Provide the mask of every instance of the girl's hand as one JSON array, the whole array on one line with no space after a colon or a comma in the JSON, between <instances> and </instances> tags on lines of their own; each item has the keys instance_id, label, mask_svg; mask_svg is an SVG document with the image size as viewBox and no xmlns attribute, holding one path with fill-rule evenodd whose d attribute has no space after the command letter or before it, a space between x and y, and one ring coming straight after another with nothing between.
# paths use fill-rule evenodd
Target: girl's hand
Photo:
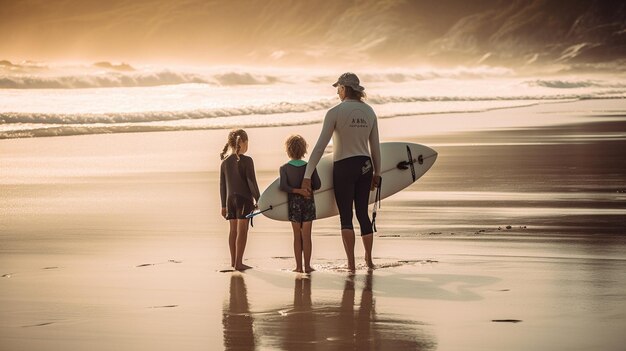
<instances>
[{"instance_id":1,"label":"girl's hand","mask_svg":"<svg viewBox=\"0 0 626 351\"><path fill-rule=\"evenodd\" d=\"M222 217L226 218L227 212L225 207L224 206L221 210L221 213Z\"/></svg>"}]
</instances>

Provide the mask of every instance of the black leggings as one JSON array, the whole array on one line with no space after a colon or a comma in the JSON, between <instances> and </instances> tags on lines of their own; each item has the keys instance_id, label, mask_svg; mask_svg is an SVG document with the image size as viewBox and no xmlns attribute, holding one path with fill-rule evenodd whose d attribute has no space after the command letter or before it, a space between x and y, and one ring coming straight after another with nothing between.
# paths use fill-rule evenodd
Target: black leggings
<instances>
[{"instance_id":1,"label":"black leggings","mask_svg":"<svg viewBox=\"0 0 626 351\"><path fill-rule=\"evenodd\" d=\"M341 229L354 229L352 224L353 214L353 204L360 227L361 235L367 235L373 233L372 225L368 213L368 203L373 171L372 163L370 157L366 156L355 156L334 162L333 173L334 192L338 209L340 214Z\"/></svg>"}]
</instances>

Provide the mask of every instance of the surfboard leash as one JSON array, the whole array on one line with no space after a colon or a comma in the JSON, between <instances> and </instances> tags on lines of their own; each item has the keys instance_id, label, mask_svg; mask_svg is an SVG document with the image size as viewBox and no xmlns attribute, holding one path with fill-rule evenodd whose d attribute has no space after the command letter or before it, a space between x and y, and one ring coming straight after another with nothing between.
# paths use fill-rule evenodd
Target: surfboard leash
<instances>
[{"instance_id":1,"label":"surfboard leash","mask_svg":"<svg viewBox=\"0 0 626 351\"><path fill-rule=\"evenodd\" d=\"M250 219L250 224L253 228L253 218L256 216L265 212L273 209L273 207L271 204L269 207L263 210L256 212L253 211L245 216L248 219Z\"/></svg>"},{"instance_id":2,"label":"surfboard leash","mask_svg":"<svg viewBox=\"0 0 626 351\"><path fill-rule=\"evenodd\" d=\"M377 209L381 207L381 195L382 181L382 177L380 177L379 183L376 192L373 210L372 219L372 227L374 232L377 232L376 226L375 224L377 212Z\"/></svg>"}]
</instances>

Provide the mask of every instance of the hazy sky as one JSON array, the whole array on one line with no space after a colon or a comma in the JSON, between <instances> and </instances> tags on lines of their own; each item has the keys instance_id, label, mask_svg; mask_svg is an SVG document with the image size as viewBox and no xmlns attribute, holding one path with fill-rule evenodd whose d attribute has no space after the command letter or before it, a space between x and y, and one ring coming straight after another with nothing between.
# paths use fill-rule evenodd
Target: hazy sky
<instances>
[{"instance_id":1,"label":"hazy sky","mask_svg":"<svg viewBox=\"0 0 626 351\"><path fill-rule=\"evenodd\" d=\"M489 0L405 1L395 0L325 1L253 0L246 1L156 0L0 0L0 60L94 61L99 60L132 62L185 63L287 64L291 65L330 64L341 62L354 62L375 65L463 64L527 64L565 62L578 64L612 62L624 57L626 32L625 6L622 1L544 0L511 1Z\"/></svg>"}]
</instances>

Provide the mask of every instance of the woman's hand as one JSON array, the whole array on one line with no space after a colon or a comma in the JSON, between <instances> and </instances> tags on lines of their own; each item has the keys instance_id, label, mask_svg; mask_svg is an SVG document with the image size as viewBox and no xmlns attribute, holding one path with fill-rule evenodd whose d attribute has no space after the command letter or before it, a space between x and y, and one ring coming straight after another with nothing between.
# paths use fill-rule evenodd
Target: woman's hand
<instances>
[{"instance_id":1,"label":"woman's hand","mask_svg":"<svg viewBox=\"0 0 626 351\"><path fill-rule=\"evenodd\" d=\"M304 178L302 182L301 189L305 190L307 193L302 195L306 197L311 197L312 195L311 179Z\"/></svg>"},{"instance_id":2,"label":"woman's hand","mask_svg":"<svg viewBox=\"0 0 626 351\"><path fill-rule=\"evenodd\" d=\"M226 218L227 212L225 207L224 206L221 210L221 213L222 217Z\"/></svg>"},{"instance_id":3,"label":"woman's hand","mask_svg":"<svg viewBox=\"0 0 626 351\"><path fill-rule=\"evenodd\" d=\"M372 191L377 188L380 187L381 179L382 179L380 175L374 175L372 179L372 182L370 191Z\"/></svg>"},{"instance_id":4,"label":"woman's hand","mask_svg":"<svg viewBox=\"0 0 626 351\"><path fill-rule=\"evenodd\" d=\"M306 189L302 188L297 188L299 189L293 189L293 193L295 193L307 198L311 197L311 194Z\"/></svg>"}]
</instances>

